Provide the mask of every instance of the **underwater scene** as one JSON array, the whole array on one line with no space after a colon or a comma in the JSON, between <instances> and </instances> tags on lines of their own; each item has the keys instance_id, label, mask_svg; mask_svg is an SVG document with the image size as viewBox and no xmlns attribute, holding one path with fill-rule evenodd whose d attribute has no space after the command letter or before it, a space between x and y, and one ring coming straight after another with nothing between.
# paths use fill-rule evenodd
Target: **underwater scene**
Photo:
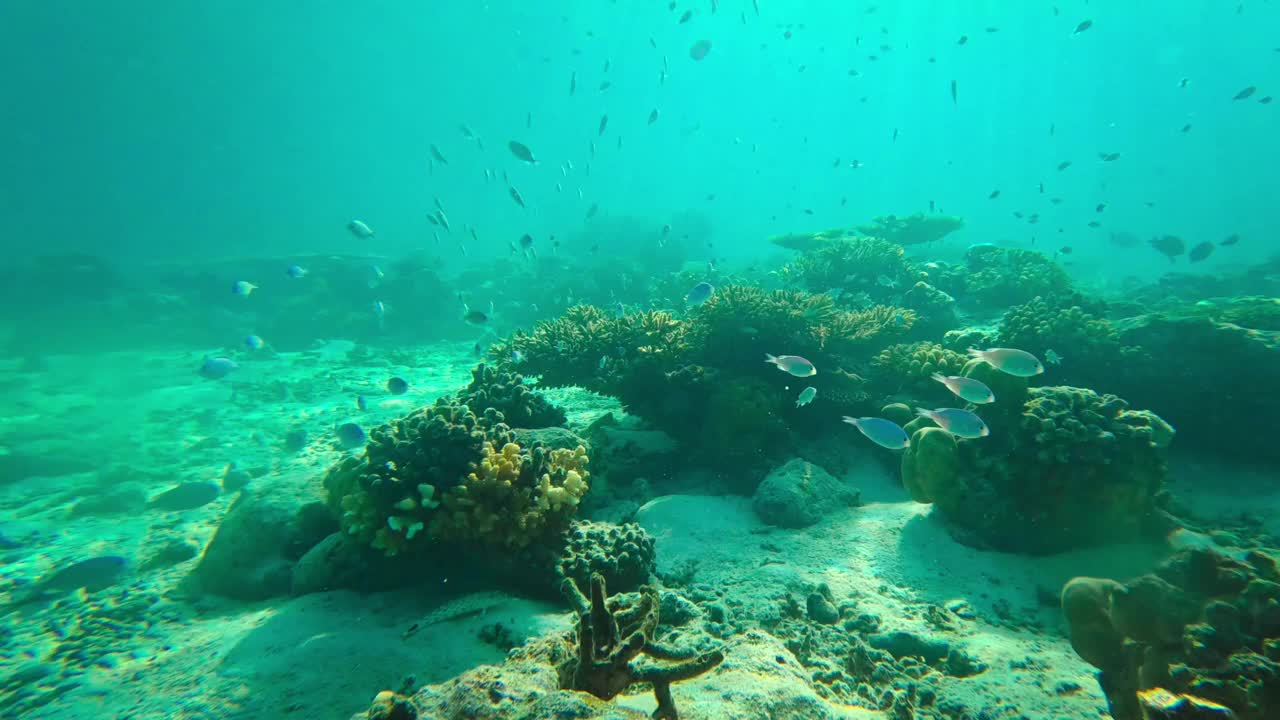
<instances>
[{"instance_id":1,"label":"underwater scene","mask_svg":"<svg viewBox=\"0 0 1280 720\"><path fill-rule=\"evenodd\" d=\"M1280 4L1259 0L1167 3L700 0L0 3L0 57L4 64L0 363L0 717L30 720L644 720L1280 720L1280 253L1275 92L1280 91Z\"/></svg>"}]
</instances>

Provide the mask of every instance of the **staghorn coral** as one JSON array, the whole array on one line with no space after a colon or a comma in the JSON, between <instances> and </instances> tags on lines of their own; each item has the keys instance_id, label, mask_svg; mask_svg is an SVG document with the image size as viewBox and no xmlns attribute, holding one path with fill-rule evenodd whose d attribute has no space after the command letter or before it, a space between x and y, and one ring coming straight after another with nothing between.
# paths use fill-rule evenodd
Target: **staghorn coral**
<instances>
[{"instance_id":1,"label":"staghorn coral","mask_svg":"<svg viewBox=\"0 0 1280 720\"><path fill-rule=\"evenodd\" d=\"M876 306L862 310L850 311L838 309L830 296L793 290L768 291L750 286L726 286L701 307L691 322L689 342L693 355L701 364L720 369L758 370L764 353L784 348L787 353L801 355L824 367L839 366L843 358L856 358L908 333L917 318L912 311L886 306Z\"/></svg>"},{"instance_id":2,"label":"staghorn coral","mask_svg":"<svg viewBox=\"0 0 1280 720\"><path fill-rule=\"evenodd\" d=\"M564 425L566 418L564 411L546 400L544 396L530 389L520 374L480 363L472 371L472 381L458 396L459 401L476 413L482 414L491 408L501 413L503 422L513 427L533 429Z\"/></svg>"},{"instance_id":3,"label":"staghorn coral","mask_svg":"<svg viewBox=\"0 0 1280 720\"><path fill-rule=\"evenodd\" d=\"M577 647L576 661L567 664L560 669L561 687L582 691L604 700L610 700L636 683L651 683L658 706L652 715L655 720L678 720L679 716L671 692L671 684L707 673L723 661L724 653L717 651L701 654L683 653L657 643L654 637L659 621L659 603L657 591L650 587L643 588L638 602L626 608L608 596L604 578L593 573L590 584L590 598L585 598L570 579L561 584L563 592L578 614L579 622L575 640ZM638 660L641 655L670 664L658 665Z\"/></svg>"},{"instance_id":4,"label":"staghorn coral","mask_svg":"<svg viewBox=\"0 0 1280 720\"><path fill-rule=\"evenodd\" d=\"M480 542L516 549L564 530L587 486L585 448L548 450L536 445L526 449L514 442L514 435L492 407L479 417L466 406L444 399L373 430L364 456L346 458L329 470L324 481L330 506L339 514L341 531L391 556L435 539L457 542Z\"/></svg>"},{"instance_id":5,"label":"staghorn coral","mask_svg":"<svg viewBox=\"0 0 1280 720\"><path fill-rule=\"evenodd\" d=\"M905 217L891 215L876 217L871 223L856 227L857 231L864 234L878 237L903 246L933 242L941 239L952 232L961 229L964 225L963 218L941 215L926 215L922 213L916 213Z\"/></svg>"},{"instance_id":6,"label":"staghorn coral","mask_svg":"<svg viewBox=\"0 0 1280 720\"><path fill-rule=\"evenodd\" d=\"M963 369L967 361L965 356L957 352L945 349L936 343L924 341L914 343L896 344L882 350L872 361L869 376L876 390L886 395L902 393L925 395L937 395L938 383L930 378L932 374L955 375Z\"/></svg>"},{"instance_id":7,"label":"staghorn coral","mask_svg":"<svg viewBox=\"0 0 1280 720\"><path fill-rule=\"evenodd\" d=\"M971 362L963 373L989 383L998 401L978 411L993 431L990 437L975 441L956 441L921 419L908 424L913 439L902 460L903 482L915 499L930 502L965 540L999 549L1040 554L1152 535L1169 529L1169 520L1160 507L1160 492L1165 474L1164 453L1174 434L1172 428L1151 412L1130 410L1125 400L1080 388L1052 387L1025 389L1025 381L979 370L987 366Z\"/></svg>"},{"instance_id":8,"label":"staghorn coral","mask_svg":"<svg viewBox=\"0 0 1280 720\"><path fill-rule=\"evenodd\" d=\"M525 375L538 375L542 383L549 386L581 386L601 393L617 395L630 378L637 375L651 376L678 369L686 349L686 324L665 311L645 311L617 316L593 306L580 305L569 308L560 318L539 322L531 332L518 331L507 341L493 345L489 354L499 362L509 362L513 351L518 351L523 358L520 368Z\"/></svg>"},{"instance_id":9,"label":"staghorn coral","mask_svg":"<svg viewBox=\"0 0 1280 720\"><path fill-rule=\"evenodd\" d=\"M1280 574L1272 557L1252 550L1239 561L1202 549L1184 551L1172 557L1153 572L1124 583L1089 577L1073 578L1063 589L1062 602L1072 644L1080 656L1099 670L1097 678L1108 700L1112 716L1119 720L1141 720L1151 708L1149 690L1158 688L1227 706L1241 720L1266 720L1280 714Z\"/></svg>"},{"instance_id":10,"label":"staghorn coral","mask_svg":"<svg viewBox=\"0 0 1280 720\"><path fill-rule=\"evenodd\" d=\"M1070 279L1064 270L1044 254L1035 251L1012 248L1003 248L984 244L971 247L965 257L967 272L951 275L951 281L960 283L959 287L942 287L953 295L962 296L971 303L987 308L1004 307L1029 301L1036 296L1067 292L1070 288Z\"/></svg>"},{"instance_id":11,"label":"staghorn coral","mask_svg":"<svg viewBox=\"0 0 1280 720\"><path fill-rule=\"evenodd\" d=\"M837 289L850 295L864 293L873 298L882 299L907 287L918 278L918 273L906 258L900 245L875 237L858 237L830 241L800 255L782 271L784 277L811 292L824 292Z\"/></svg>"}]
</instances>

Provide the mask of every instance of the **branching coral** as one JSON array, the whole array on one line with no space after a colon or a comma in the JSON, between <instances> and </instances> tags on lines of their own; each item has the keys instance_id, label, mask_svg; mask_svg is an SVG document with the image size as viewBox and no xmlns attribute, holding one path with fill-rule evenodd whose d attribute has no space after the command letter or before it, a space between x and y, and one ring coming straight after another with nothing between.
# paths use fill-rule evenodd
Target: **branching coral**
<instances>
[{"instance_id":1,"label":"branching coral","mask_svg":"<svg viewBox=\"0 0 1280 720\"><path fill-rule=\"evenodd\" d=\"M906 258L900 245L874 237L858 237L831 241L802 254L783 270L784 276L810 292L822 292L837 289L849 294L866 293L869 297L881 299L900 292L918 278L918 273Z\"/></svg>"},{"instance_id":2,"label":"branching coral","mask_svg":"<svg viewBox=\"0 0 1280 720\"><path fill-rule=\"evenodd\" d=\"M1158 503L1165 472L1164 453L1173 436L1173 429L1149 411L1131 411L1122 399L1072 387L1031 388L1023 398L1015 388L992 385L998 402L979 411L992 428L991 436L977 441L957 442L921 420L907 426L914 434L903 459L903 480L915 499L934 503L938 511L965 537L983 545L1038 554L1158 534L1170 526ZM971 363L966 375L979 366Z\"/></svg>"},{"instance_id":3,"label":"branching coral","mask_svg":"<svg viewBox=\"0 0 1280 720\"><path fill-rule=\"evenodd\" d=\"M882 238L902 246L934 242L963 227L964 223L960 217L940 215L926 215L922 213L916 213L905 217L891 215L874 218L872 223L856 227L859 233Z\"/></svg>"},{"instance_id":4,"label":"branching coral","mask_svg":"<svg viewBox=\"0 0 1280 720\"><path fill-rule=\"evenodd\" d=\"M1175 693L1188 693L1228 707L1241 720L1267 720L1280 714L1280 575L1273 557L1254 551L1237 561L1204 549L1178 553L1152 573L1122 584L1106 579L1082 577L1071 580L1063 589L1062 605L1069 627L1072 645L1083 659L1099 669L1098 680L1108 700L1112 716L1120 720L1141 720L1144 690L1160 687Z\"/></svg>"},{"instance_id":5,"label":"branching coral","mask_svg":"<svg viewBox=\"0 0 1280 720\"><path fill-rule=\"evenodd\" d=\"M651 587L643 588L638 603L626 608L607 596L605 581L599 574L593 574L590 585L590 599L584 597L572 581L566 580L561 589L578 614L579 620L576 636L577 652L575 660L561 670L561 684L563 688L583 691L601 699L610 700L637 683L651 683L658 706L652 715L655 720L678 720L679 716L671 692L671 685L707 672L723 662L724 656L719 650L703 654L683 653L659 644L654 637L659 621L659 604L657 592ZM669 664L659 665L641 660L640 655Z\"/></svg>"}]
</instances>

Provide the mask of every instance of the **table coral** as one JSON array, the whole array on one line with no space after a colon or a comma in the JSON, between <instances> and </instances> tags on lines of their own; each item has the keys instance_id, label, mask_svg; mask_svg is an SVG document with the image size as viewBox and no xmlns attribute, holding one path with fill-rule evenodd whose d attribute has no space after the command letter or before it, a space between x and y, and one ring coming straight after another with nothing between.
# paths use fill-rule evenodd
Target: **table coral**
<instances>
[{"instance_id":1,"label":"table coral","mask_svg":"<svg viewBox=\"0 0 1280 720\"><path fill-rule=\"evenodd\" d=\"M915 213L909 216L901 217L890 215L877 217L870 223L856 227L858 232L881 238L903 246L933 242L941 239L952 232L961 229L964 225L963 219L955 216L937 215L927 215L923 213Z\"/></svg>"}]
</instances>

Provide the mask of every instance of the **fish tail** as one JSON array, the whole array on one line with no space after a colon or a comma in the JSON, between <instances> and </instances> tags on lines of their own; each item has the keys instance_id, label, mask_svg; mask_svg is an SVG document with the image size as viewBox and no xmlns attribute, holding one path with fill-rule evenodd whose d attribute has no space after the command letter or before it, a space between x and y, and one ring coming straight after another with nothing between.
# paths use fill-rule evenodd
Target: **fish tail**
<instances>
[{"instance_id":1,"label":"fish tail","mask_svg":"<svg viewBox=\"0 0 1280 720\"><path fill-rule=\"evenodd\" d=\"M842 419L843 422L856 426L857 426L857 419L850 416L843 416Z\"/></svg>"},{"instance_id":2,"label":"fish tail","mask_svg":"<svg viewBox=\"0 0 1280 720\"><path fill-rule=\"evenodd\" d=\"M917 417L923 417L932 419L933 411L926 409L917 407L915 410Z\"/></svg>"},{"instance_id":3,"label":"fish tail","mask_svg":"<svg viewBox=\"0 0 1280 720\"><path fill-rule=\"evenodd\" d=\"M930 376L932 380L943 383L945 384L946 378L939 373L935 372Z\"/></svg>"},{"instance_id":4,"label":"fish tail","mask_svg":"<svg viewBox=\"0 0 1280 720\"><path fill-rule=\"evenodd\" d=\"M765 353L765 362L768 363L777 364L777 358L769 353Z\"/></svg>"},{"instance_id":5,"label":"fish tail","mask_svg":"<svg viewBox=\"0 0 1280 720\"><path fill-rule=\"evenodd\" d=\"M986 356L985 351L974 348L970 347L972 348L968 348L967 353L970 358L978 359L986 361Z\"/></svg>"}]
</instances>

